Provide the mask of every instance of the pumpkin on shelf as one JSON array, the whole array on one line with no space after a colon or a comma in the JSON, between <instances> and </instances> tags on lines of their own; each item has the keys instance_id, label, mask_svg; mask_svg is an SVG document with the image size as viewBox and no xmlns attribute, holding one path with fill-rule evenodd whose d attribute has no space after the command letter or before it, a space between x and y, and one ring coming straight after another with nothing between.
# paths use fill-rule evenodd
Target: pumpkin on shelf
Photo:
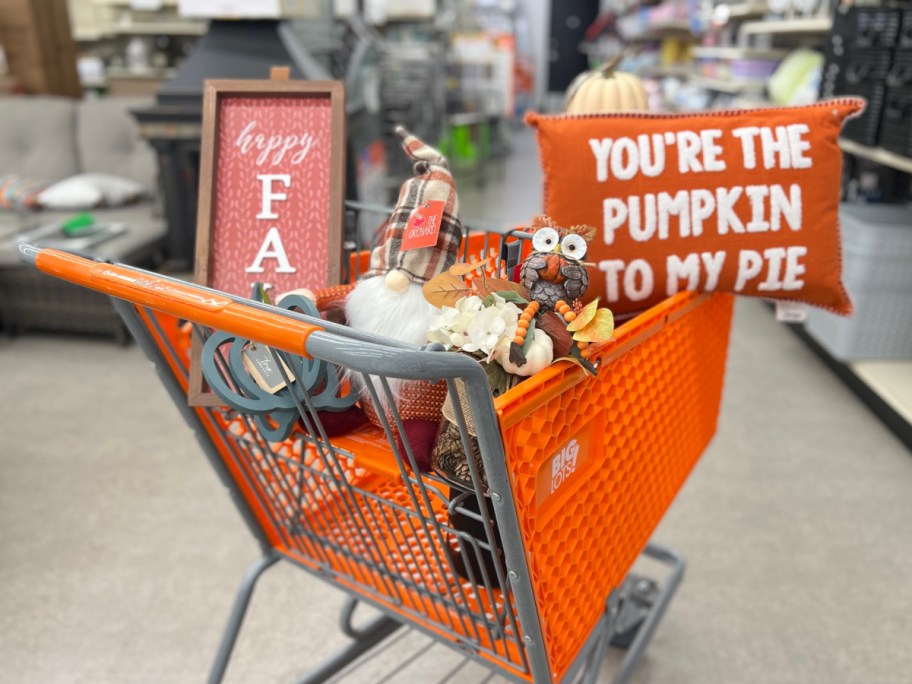
<instances>
[{"instance_id":1,"label":"pumpkin on shelf","mask_svg":"<svg viewBox=\"0 0 912 684\"><path fill-rule=\"evenodd\" d=\"M582 73L574 79L567 92L564 108L566 113L601 113L627 111L645 111L649 109L647 91L639 78L631 74L615 70L623 57L618 56L596 69Z\"/></svg>"}]
</instances>

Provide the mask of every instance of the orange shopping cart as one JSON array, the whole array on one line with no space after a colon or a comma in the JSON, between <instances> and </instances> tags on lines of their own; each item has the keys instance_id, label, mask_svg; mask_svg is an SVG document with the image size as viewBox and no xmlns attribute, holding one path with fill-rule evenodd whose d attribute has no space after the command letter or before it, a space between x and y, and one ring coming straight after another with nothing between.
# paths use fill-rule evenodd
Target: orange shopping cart
<instances>
[{"instance_id":1,"label":"orange shopping cart","mask_svg":"<svg viewBox=\"0 0 912 684\"><path fill-rule=\"evenodd\" d=\"M513 682L594 682L606 648L625 630L625 613L638 586L625 579L641 552L669 566L668 578L656 592L614 678L621 683L629 678L683 575L684 561L670 550L649 543L650 536L716 430L733 304L730 295L681 293L620 326L610 341L592 349L597 377L570 363L557 363L494 398L482 367L471 358L376 337L326 320L302 304L280 308L126 266L95 262L71 254L22 244L21 257L44 272L114 296L115 307L148 357L231 494L263 552L242 581L210 675L212 683L222 679L258 576L281 559L350 594L340 624L352 642L301 681L317 682L332 678L406 624ZM466 480L419 472L391 392L394 378L445 383L455 412L456 437L466 458ZM358 400L355 384L388 409L379 426L366 425L336 434L326 416ZM204 378L227 406L188 406L190 327L200 336ZM244 363L244 351L256 345L267 355L286 386L276 394L259 394ZM469 235L466 248L502 256L521 249L520 233ZM352 617L360 602L377 608L381 615L362 627Z\"/></svg>"}]
</instances>

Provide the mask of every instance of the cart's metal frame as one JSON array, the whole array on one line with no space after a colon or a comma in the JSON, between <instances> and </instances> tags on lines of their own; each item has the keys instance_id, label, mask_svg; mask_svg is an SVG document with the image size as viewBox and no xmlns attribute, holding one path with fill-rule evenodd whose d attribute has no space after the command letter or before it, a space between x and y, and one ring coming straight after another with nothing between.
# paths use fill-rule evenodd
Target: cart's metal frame
<instances>
[{"instance_id":1,"label":"cart's metal frame","mask_svg":"<svg viewBox=\"0 0 912 684\"><path fill-rule=\"evenodd\" d=\"M247 571L238 590L208 681L217 683L223 678L258 577L282 558L351 593L340 620L343 632L353 641L300 681L324 682L393 633L405 622L514 681L552 682L532 586L488 382L481 365L466 357L394 342L293 311L284 310L134 268L101 265L82 283L110 294L124 294L106 282L130 280L133 291L193 293L229 302L235 310L283 317L288 327L310 327L302 353L311 358L343 369L356 378L375 406L387 406L380 414L405 502L402 506L351 481L352 454L332 444L308 392L295 397L295 409L308 434L297 434L301 454L291 460L255 432L249 415L236 415L256 441L251 445L212 428L224 419L223 409L187 406L186 379L176 375L180 356L141 296L133 303L115 298L113 303L136 340L154 364L161 379L226 486L264 554ZM397 440L404 430L388 380L395 378L446 383L452 399L465 452L470 454L474 444L458 399L456 382L469 398L475 437L486 474L493 516L489 514L482 478L472 458L467 459L475 488L459 503L447 505L481 523L485 533L482 539L471 538L440 519L446 482L431 476L416 477L415 458L407 439ZM614 681L628 681L684 574L684 561L672 551L650 544L643 553L671 567L670 573L651 612L623 660ZM614 630L621 596L616 590L607 599L605 613L560 681L593 683ZM205 339L218 328L270 347L276 361L285 361L298 386L304 385L300 358L266 338L226 320L224 328L204 325L197 320L194 329ZM237 388L239 371L216 346L214 363L229 385ZM353 625L354 608L360 601L377 607L382 614L363 627ZM433 576L406 573L389 558L396 554ZM276 484L274 492L249 473L254 460ZM396 538L410 539L415 547L370 552ZM41 250L22 244L22 260L35 264ZM322 539L327 530L340 528L353 539ZM454 559L460 557L471 587L459 581ZM260 516L251 506L250 491L259 492ZM262 511L268 512L273 530L264 529ZM419 596L428 616L415 609L414 596ZM296 474L297 486L287 486L288 472ZM485 568L484 554L491 556L493 574ZM305 465L304 452L314 456L314 466ZM247 473L248 482L238 482L238 472ZM460 542L446 551L448 538ZM238 461L226 464L226 453ZM461 507L472 499L476 508ZM166 304L155 308L170 313Z\"/></svg>"}]
</instances>

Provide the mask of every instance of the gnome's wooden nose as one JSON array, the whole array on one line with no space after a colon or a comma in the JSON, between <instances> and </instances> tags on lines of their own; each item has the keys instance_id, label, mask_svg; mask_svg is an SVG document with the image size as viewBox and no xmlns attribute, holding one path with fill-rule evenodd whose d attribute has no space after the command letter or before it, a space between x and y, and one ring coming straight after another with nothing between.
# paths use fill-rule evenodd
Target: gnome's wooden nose
<instances>
[{"instance_id":1,"label":"gnome's wooden nose","mask_svg":"<svg viewBox=\"0 0 912 684\"><path fill-rule=\"evenodd\" d=\"M385 275L385 285L392 291L400 294L406 291L409 286L409 279L402 271L396 270L392 270Z\"/></svg>"}]
</instances>

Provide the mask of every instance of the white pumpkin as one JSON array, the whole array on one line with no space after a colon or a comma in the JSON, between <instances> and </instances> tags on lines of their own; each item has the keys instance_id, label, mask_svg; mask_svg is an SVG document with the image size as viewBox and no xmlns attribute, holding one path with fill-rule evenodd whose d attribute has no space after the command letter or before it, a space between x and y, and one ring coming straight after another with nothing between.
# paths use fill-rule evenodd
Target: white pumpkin
<instances>
[{"instance_id":1,"label":"white pumpkin","mask_svg":"<svg viewBox=\"0 0 912 684\"><path fill-rule=\"evenodd\" d=\"M501 337L494 352L494 359L509 373L523 377L531 376L548 367L553 362L553 343L550 337L543 331L536 327L534 331L534 337L526 353L526 363L521 366L517 366L510 361L509 355L510 347L515 331L515 325L512 330L508 329Z\"/></svg>"},{"instance_id":2,"label":"white pumpkin","mask_svg":"<svg viewBox=\"0 0 912 684\"><path fill-rule=\"evenodd\" d=\"M641 80L634 75L614 70L621 59L615 58L596 70L584 72L575 78L568 89L564 108L566 113L603 113L625 111L648 111L648 94Z\"/></svg>"}]
</instances>

